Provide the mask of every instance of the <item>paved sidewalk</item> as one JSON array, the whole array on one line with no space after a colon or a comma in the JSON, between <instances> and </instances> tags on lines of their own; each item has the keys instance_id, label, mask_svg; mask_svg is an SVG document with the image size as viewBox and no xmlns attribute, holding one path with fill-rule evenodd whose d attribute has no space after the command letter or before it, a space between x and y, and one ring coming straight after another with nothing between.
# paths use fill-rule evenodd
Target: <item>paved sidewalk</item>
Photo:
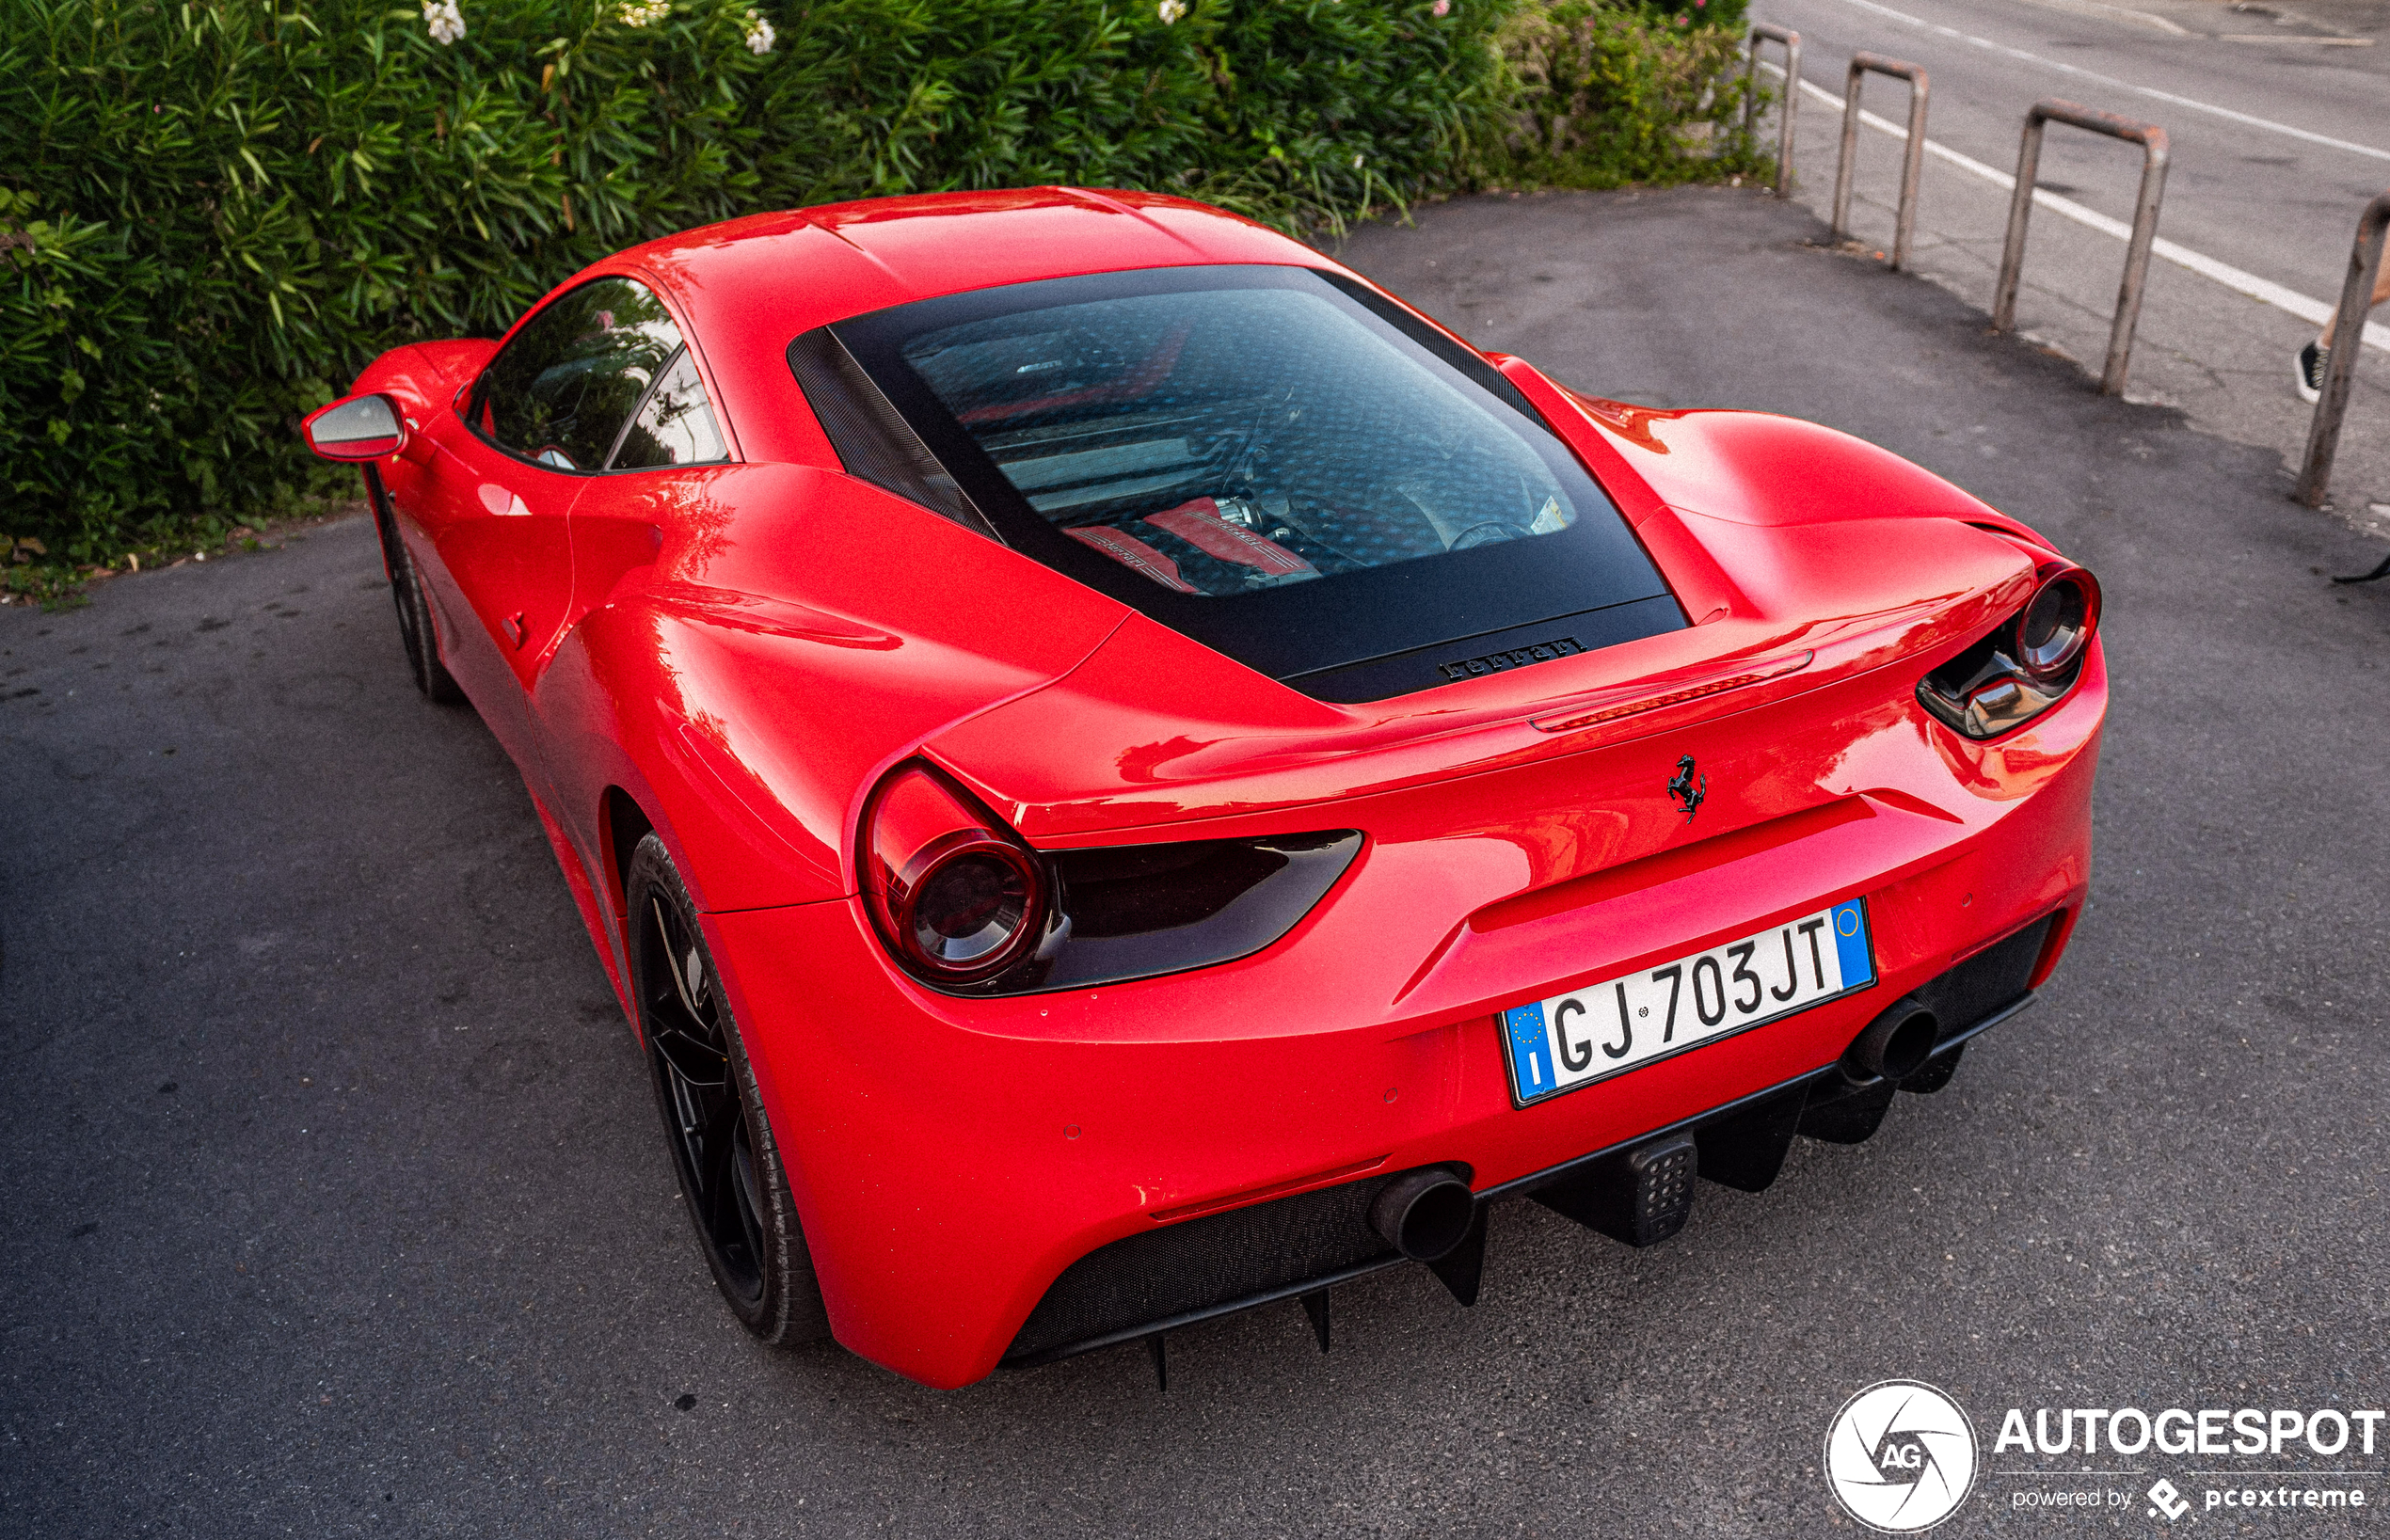
<instances>
[{"instance_id":1,"label":"paved sidewalk","mask_svg":"<svg viewBox=\"0 0 2390 1540\"><path fill-rule=\"evenodd\" d=\"M1803 1145L1766 1195L1703 1185L1683 1235L1635 1253L1525 1203L1496 1211L1482 1303L1464 1311L1415 1268L1337 1291L1334 1352L1323 1359L1292 1304L1174 1335L1167 1396L1133 1349L932 1393L833 1350L768 1354L721 1310L686 1230L640 1064L520 785L471 714L412 697L366 523L328 526L287 549L109 582L78 612L0 611L0 1512L43 1540L135 1536L1047 1536L1766 1537L1843 1532L1816 1468L1828 1418L1858 1388L1895 1375L1932 1380L1973 1413L1991 1473L1941 1535L2054 1535L2048 1516L2016 1513L1988 1446L2002 1407L2390 1405L2383 1084L2390 1076L2379 873L2390 868L2390 592L2327 586L2374 548L2276 495L2271 455L2193 431L2177 411L2099 400L2072 367L2001 340L1943 290L1805 246L1807 215L1738 191L1456 202L1355 239L1349 257L1488 343L1521 350L1571 384L1658 404L1739 403L1815 416L1913 455L2056 535L2106 579L2114 709L2102 774L2095 896L2067 962L2034 1008L1980 1040L1947 1091L1903 1101L1868 1146Z\"/></svg>"},{"instance_id":2,"label":"paved sidewalk","mask_svg":"<svg viewBox=\"0 0 2390 1540\"><path fill-rule=\"evenodd\" d=\"M1521 353L1576 388L1644 404L1748 406L1806 417L1854 432L1917 460L2024 518L2063 530L2071 508L2115 501L2155 457L2189 452L2214 458L2219 479L2176 508L2148 510L2191 532L2214 529L2222 498L2293 537L2335 551L2334 572L2372 567L2382 548L2287 500L2293 473L2274 449L2136 393L2122 403L2095 393L2107 322L2100 319L2091 374L2035 338L1991 337L1986 315L1938 276L1888 273L1871 255L1827 250L1825 223L1805 207L1745 186L1607 195L1550 194L1465 199L1420 210L1416 230L1378 226L1358 232L1341 256L1484 345ZM2064 272L2067 231L2100 238L2057 218L2037 222L2035 251ZM1806 127L1822 138L1823 114Z\"/></svg>"},{"instance_id":3,"label":"paved sidewalk","mask_svg":"<svg viewBox=\"0 0 2390 1540\"><path fill-rule=\"evenodd\" d=\"M2284 140L2228 130L2210 116L2101 84L2011 65L1983 51L1851 5L1779 0L1753 14L1801 27L1806 78L1836 102L1805 92L1799 109L1793 199L1823 220L1829 219L1840 131L1844 64L1858 48L1927 63L1934 71L1928 140L2013 175L2024 113L2037 96L2055 95L2167 127L2175 139L2175 159L2158 232L2207 257L2256 270L2328 306L2335 303L2357 216L2390 171L2369 161L2333 161L2330 174L2285 172ZM2133 400L2181 406L2200 429L2277 453L2279 484L2287 490L2302 461L2313 410L2292 389L2292 357L2317 325L2156 255L2152 258L2127 390ZM2017 305L2019 333L2073 359L2095 380L2102 370L2127 247L2124 241L2038 206L2032 213ZM2004 245L2010 190L1933 153L1925 157L1910 267L1988 317ZM2333 511L2355 527L2390 541L2390 353L2365 347L2331 483ZM2053 123L2045 135L2039 184L2118 220L2130 221L2142 164L2141 148ZM1889 254L1904 140L1872 125L1859 132L1851 225L1863 261ZM2142 61L2079 40L2033 43L2044 56L2138 78L2157 72ZM2095 6L2073 25L2111 45L2153 37L2131 21L2142 13ZM1906 84L1872 74L1861 91L1864 107L1891 125L1905 123ZM2261 184L2270 196L2242 204L2231 239L2192 218L2194 198L2216 204ZM2376 65L2379 48L2290 55L2307 63ZM2192 16L2218 6L2159 5L2207 30L2234 25ZM2379 138L2379 107L2342 129L2366 140ZM2267 26L2270 9L2237 24Z\"/></svg>"}]
</instances>

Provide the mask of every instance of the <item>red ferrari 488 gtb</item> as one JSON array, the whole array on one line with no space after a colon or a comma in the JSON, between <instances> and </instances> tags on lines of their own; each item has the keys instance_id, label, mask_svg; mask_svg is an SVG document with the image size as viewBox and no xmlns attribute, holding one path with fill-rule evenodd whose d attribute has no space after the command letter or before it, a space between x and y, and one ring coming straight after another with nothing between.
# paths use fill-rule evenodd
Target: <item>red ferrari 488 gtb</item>
<instances>
[{"instance_id":1,"label":"red ferrari 488 gtb","mask_svg":"<svg viewBox=\"0 0 2390 1540\"><path fill-rule=\"evenodd\" d=\"M1896 1097L1946 1085L1968 1039L2025 1006L2057 961L2087 890L2092 786L2106 696L2097 582L2030 529L1892 454L1800 420L1640 408L1566 390L1518 358L1483 353L1316 251L1246 221L1171 197L1050 188L873 201L756 216L638 246L574 277L502 338L398 348L305 424L317 452L363 465L409 662L426 695L469 697L518 765L645 1052L696 1233L729 1308L768 1342L825 1338L933 1387L1160 1333L1267 1301L1301 1300L1326 1345L1330 1286L1412 1260L1474 1301L1492 1202L1524 1197L1637 1246L1675 1233L1702 1178L1759 1191L1796 1136L1863 1140Z\"/></svg>"}]
</instances>

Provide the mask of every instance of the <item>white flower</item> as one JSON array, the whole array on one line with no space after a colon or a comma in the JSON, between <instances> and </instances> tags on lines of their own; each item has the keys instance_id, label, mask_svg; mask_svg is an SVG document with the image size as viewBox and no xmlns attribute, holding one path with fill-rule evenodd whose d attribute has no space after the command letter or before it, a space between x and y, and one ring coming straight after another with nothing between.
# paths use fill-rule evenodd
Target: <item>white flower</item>
<instances>
[{"instance_id":1,"label":"white flower","mask_svg":"<svg viewBox=\"0 0 2390 1540\"><path fill-rule=\"evenodd\" d=\"M466 34L467 28L456 0L424 0L422 14L431 38L441 45L452 45Z\"/></svg>"},{"instance_id":2,"label":"white flower","mask_svg":"<svg viewBox=\"0 0 2390 1540\"><path fill-rule=\"evenodd\" d=\"M776 33L771 23L753 8L746 12L745 30L745 44L752 53L758 56L771 54L776 41Z\"/></svg>"},{"instance_id":3,"label":"white flower","mask_svg":"<svg viewBox=\"0 0 2390 1540\"><path fill-rule=\"evenodd\" d=\"M667 18L673 9L672 0L625 0L618 9L618 18L625 26L642 28Z\"/></svg>"},{"instance_id":4,"label":"white flower","mask_svg":"<svg viewBox=\"0 0 2390 1540\"><path fill-rule=\"evenodd\" d=\"M1160 20L1166 24L1172 24L1186 14L1187 8L1185 0L1160 0L1157 9Z\"/></svg>"},{"instance_id":5,"label":"white flower","mask_svg":"<svg viewBox=\"0 0 2390 1540\"><path fill-rule=\"evenodd\" d=\"M1353 157L1352 165L1355 169L1361 169L1364 163L1364 155L1357 154Z\"/></svg>"}]
</instances>

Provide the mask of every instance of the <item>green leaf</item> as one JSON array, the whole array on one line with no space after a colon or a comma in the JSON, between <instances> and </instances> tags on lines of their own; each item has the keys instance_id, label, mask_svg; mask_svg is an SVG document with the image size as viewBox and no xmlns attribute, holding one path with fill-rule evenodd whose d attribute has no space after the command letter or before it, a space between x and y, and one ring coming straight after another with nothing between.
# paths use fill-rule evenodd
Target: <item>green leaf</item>
<instances>
[{"instance_id":1,"label":"green leaf","mask_svg":"<svg viewBox=\"0 0 2390 1540\"><path fill-rule=\"evenodd\" d=\"M668 22L639 30L607 21L618 0L465 0L468 33L451 46L432 40L419 6L375 1L9 0L0 40L0 487L13 527L99 560L137 537L157 544L216 510L255 516L354 484L308 457L287 422L387 349L431 338L499 334L550 288L594 260L639 241L765 210L915 192L1063 183L1183 192L1294 231L1331 231L1420 198L1485 183L1664 181L1751 168L1730 28L1673 24L1672 12L1584 0L1459 0L1440 19L1426 0L1199 0L1171 26L1136 0L681 0ZM778 34L763 57L744 47L750 5ZM1679 128L1707 122L1711 146L1688 149Z\"/></svg>"}]
</instances>

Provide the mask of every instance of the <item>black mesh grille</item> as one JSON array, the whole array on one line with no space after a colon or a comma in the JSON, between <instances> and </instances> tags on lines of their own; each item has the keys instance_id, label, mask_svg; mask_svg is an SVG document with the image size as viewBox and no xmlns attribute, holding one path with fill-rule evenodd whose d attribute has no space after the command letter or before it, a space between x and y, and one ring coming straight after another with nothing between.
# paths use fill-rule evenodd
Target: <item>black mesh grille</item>
<instances>
[{"instance_id":1,"label":"black mesh grille","mask_svg":"<svg viewBox=\"0 0 2390 1540\"><path fill-rule=\"evenodd\" d=\"M988 535L995 532L980 512L826 326L800 335L787 351L792 372L847 471Z\"/></svg>"},{"instance_id":2,"label":"black mesh grille","mask_svg":"<svg viewBox=\"0 0 2390 1540\"><path fill-rule=\"evenodd\" d=\"M1197 1311L1203 1311L1395 1256L1395 1252L1367 1225L1367 1209L1378 1191L1400 1172L1184 1221L1116 1241L1081 1258L1061 1274L1025 1324L1007 1355L1008 1360L1024 1358Z\"/></svg>"},{"instance_id":3,"label":"black mesh grille","mask_svg":"<svg viewBox=\"0 0 2390 1540\"><path fill-rule=\"evenodd\" d=\"M2026 995L2032 972L2055 915L2032 924L1939 976L1914 992L1935 1011L1944 1040L1960 1033Z\"/></svg>"}]
</instances>

